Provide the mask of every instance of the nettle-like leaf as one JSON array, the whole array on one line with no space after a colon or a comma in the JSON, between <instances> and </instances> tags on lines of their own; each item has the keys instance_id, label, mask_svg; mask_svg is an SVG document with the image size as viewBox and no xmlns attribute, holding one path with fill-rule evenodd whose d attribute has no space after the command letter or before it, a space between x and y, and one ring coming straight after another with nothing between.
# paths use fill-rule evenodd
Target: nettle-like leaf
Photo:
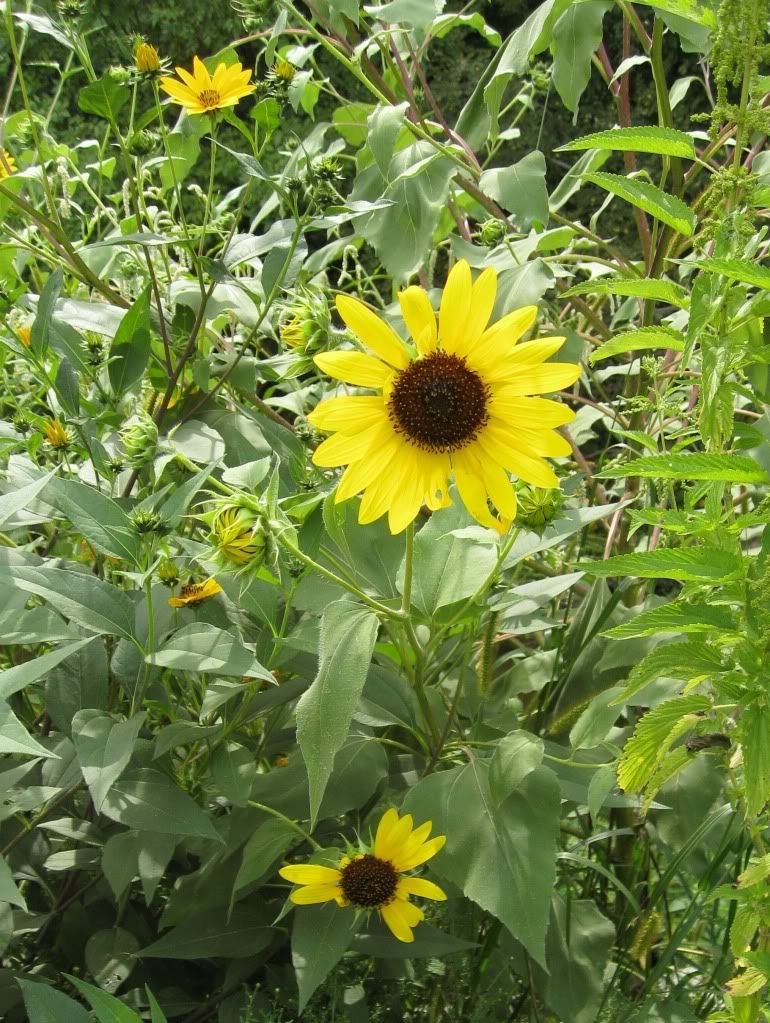
<instances>
[{"instance_id":1,"label":"nettle-like leaf","mask_svg":"<svg viewBox=\"0 0 770 1023\"><path fill-rule=\"evenodd\" d=\"M663 279L657 279L610 276L593 278L593 279L573 286L564 293L565 297L578 296L588 294L613 295L651 300L676 306L682 308L687 308L689 304L689 297L685 289L673 282Z\"/></svg>"},{"instance_id":2,"label":"nettle-like leaf","mask_svg":"<svg viewBox=\"0 0 770 1023\"><path fill-rule=\"evenodd\" d=\"M628 621L603 632L603 635L613 639L623 639L654 635L663 632L697 633L715 631L733 633L737 624L735 618L727 609L707 604L690 604L683 602L673 602L662 606L642 611Z\"/></svg>"},{"instance_id":3,"label":"nettle-like leaf","mask_svg":"<svg viewBox=\"0 0 770 1023\"><path fill-rule=\"evenodd\" d=\"M625 792L638 792L646 787L662 764L664 758L674 741L698 722L698 715L709 711L712 703L707 697L698 695L681 696L664 702L644 715L623 750L618 771L618 783Z\"/></svg>"},{"instance_id":4,"label":"nettle-like leaf","mask_svg":"<svg viewBox=\"0 0 770 1023\"><path fill-rule=\"evenodd\" d=\"M620 704L634 696L652 682L661 677L668 677L687 682L708 677L723 670L722 660L719 652L701 641L695 639L686 642L674 643L650 651L629 673L627 684L616 702Z\"/></svg>"},{"instance_id":5,"label":"nettle-like leaf","mask_svg":"<svg viewBox=\"0 0 770 1023\"><path fill-rule=\"evenodd\" d=\"M669 127L659 126L635 126L626 128L613 128L583 136L557 148L556 152L582 151L594 149L627 152L637 152L695 159L695 151L693 139L689 134Z\"/></svg>"},{"instance_id":6,"label":"nettle-like leaf","mask_svg":"<svg viewBox=\"0 0 770 1023\"><path fill-rule=\"evenodd\" d=\"M599 478L612 479L637 476L644 478L657 479L744 483L769 483L770 478L765 470L755 461L746 457L732 454L728 455L705 453L688 453L684 454L645 456L633 460L621 466L615 466L597 473Z\"/></svg>"},{"instance_id":7,"label":"nettle-like leaf","mask_svg":"<svg viewBox=\"0 0 770 1023\"><path fill-rule=\"evenodd\" d=\"M754 816L760 813L770 797L770 707L765 704L752 704L743 711L740 720L738 733L743 749L744 777L748 813Z\"/></svg>"},{"instance_id":8,"label":"nettle-like leaf","mask_svg":"<svg viewBox=\"0 0 770 1023\"><path fill-rule=\"evenodd\" d=\"M615 577L636 576L642 578L665 578L683 581L723 581L738 575L741 565L737 553L717 547L698 546L689 548L664 549L614 556L601 561L578 563L575 568L598 577Z\"/></svg>"},{"instance_id":9,"label":"nettle-like leaf","mask_svg":"<svg viewBox=\"0 0 770 1023\"><path fill-rule=\"evenodd\" d=\"M639 328L635 330L621 333L616 335L590 354L589 361L593 364L621 354L632 352L651 350L662 348L679 352L684 351L685 339L681 332L661 326Z\"/></svg>"},{"instance_id":10,"label":"nettle-like leaf","mask_svg":"<svg viewBox=\"0 0 770 1023\"><path fill-rule=\"evenodd\" d=\"M649 214L684 236L689 237L693 234L695 227L695 215L688 205L681 200L663 191L649 182L596 170L584 175L586 181L592 183Z\"/></svg>"}]
</instances>

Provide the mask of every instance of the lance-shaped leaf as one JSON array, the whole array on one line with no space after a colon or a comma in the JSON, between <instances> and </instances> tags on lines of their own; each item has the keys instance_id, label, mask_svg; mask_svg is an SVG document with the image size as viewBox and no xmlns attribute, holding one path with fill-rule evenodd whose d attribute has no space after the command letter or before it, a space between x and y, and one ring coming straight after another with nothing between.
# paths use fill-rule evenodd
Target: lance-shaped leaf
<instances>
[{"instance_id":1,"label":"lance-shaped leaf","mask_svg":"<svg viewBox=\"0 0 770 1023\"><path fill-rule=\"evenodd\" d=\"M647 182L618 175L597 171L585 175L586 180L623 199L637 208L641 209L686 237L690 237L694 232L695 224L695 216L691 209L681 200L667 193Z\"/></svg>"},{"instance_id":2,"label":"lance-shaped leaf","mask_svg":"<svg viewBox=\"0 0 770 1023\"><path fill-rule=\"evenodd\" d=\"M575 139L555 150L557 152L580 151L594 149L627 152L640 152L675 157L694 158L696 154L692 137L686 133L672 128L660 126L639 126L626 128L612 128Z\"/></svg>"}]
</instances>

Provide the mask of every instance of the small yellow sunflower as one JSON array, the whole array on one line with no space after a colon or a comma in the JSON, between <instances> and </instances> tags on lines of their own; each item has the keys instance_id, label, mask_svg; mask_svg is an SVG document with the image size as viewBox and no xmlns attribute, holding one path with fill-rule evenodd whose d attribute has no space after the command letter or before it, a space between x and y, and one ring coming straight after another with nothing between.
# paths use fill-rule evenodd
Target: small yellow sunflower
<instances>
[{"instance_id":1,"label":"small yellow sunflower","mask_svg":"<svg viewBox=\"0 0 770 1023\"><path fill-rule=\"evenodd\" d=\"M341 858L338 868L314 864L289 865L278 871L284 879L300 886L292 891L290 898L294 904L305 905L336 901L340 907L350 906L365 912L377 911L396 938L408 944L414 940L413 929L424 917L423 910L409 902L409 895L440 901L447 899L444 891L433 882L413 876L401 876L426 862L440 851L446 840L445 835L428 839L432 826L430 821L414 829L411 814L400 817L395 809L389 809L379 822L372 851Z\"/></svg>"},{"instance_id":2,"label":"small yellow sunflower","mask_svg":"<svg viewBox=\"0 0 770 1023\"><path fill-rule=\"evenodd\" d=\"M24 347L30 347L31 341L31 325L24 326L20 326L15 330Z\"/></svg>"},{"instance_id":3,"label":"small yellow sunflower","mask_svg":"<svg viewBox=\"0 0 770 1023\"><path fill-rule=\"evenodd\" d=\"M191 583L182 587L178 596L171 596L168 602L170 606L177 608L191 606L196 606L206 600L213 597L222 592L222 588L215 578L210 578L202 583Z\"/></svg>"},{"instance_id":4,"label":"small yellow sunflower","mask_svg":"<svg viewBox=\"0 0 770 1023\"><path fill-rule=\"evenodd\" d=\"M0 180L6 178L17 171L17 166L11 153L4 149L0 150L1 155L0 162Z\"/></svg>"},{"instance_id":5,"label":"small yellow sunflower","mask_svg":"<svg viewBox=\"0 0 770 1023\"><path fill-rule=\"evenodd\" d=\"M135 65L138 71L145 74L151 74L160 70L162 65L161 59L157 49L151 44L146 42L142 42L137 45L134 53Z\"/></svg>"},{"instance_id":6,"label":"small yellow sunflower","mask_svg":"<svg viewBox=\"0 0 770 1023\"><path fill-rule=\"evenodd\" d=\"M251 70L243 70L240 62L227 67L223 62L218 65L212 77L197 55L194 59L193 74L180 67L175 69L182 81L169 77L163 77L160 82L162 88L176 102L182 104L190 115L201 114L236 105L238 100L254 91L256 86L249 84Z\"/></svg>"},{"instance_id":7,"label":"small yellow sunflower","mask_svg":"<svg viewBox=\"0 0 770 1023\"><path fill-rule=\"evenodd\" d=\"M61 450L65 449L70 443L70 436L65 426L58 419L54 418L46 422L44 429L44 434L47 441L54 449Z\"/></svg>"},{"instance_id":8,"label":"small yellow sunflower","mask_svg":"<svg viewBox=\"0 0 770 1023\"><path fill-rule=\"evenodd\" d=\"M516 344L533 325L537 311L535 306L520 308L488 327L497 289L496 271L486 268L473 283L468 263L463 259L452 268L442 295L438 323L426 291L413 285L398 295L402 314L413 339L416 353L378 316L354 297L338 296L336 304L343 321L369 352L346 350L316 355L315 362L323 372L343 382L380 392L372 396L339 396L322 402L307 418L320 430L335 433L316 449L312 461L323 467L347 466L335 494L338 502L363 492L358 521L368 523L387 513L391 533L398 533L414 520L424 503L431 511L449 505L448 482L452 474L466 509L483 525L505 532L516 514L516 496L508 473L537 487L559 488L559 480L544 458L568 455L572 449L554 428L571 421L575 414L561 403L535 396L572 385L581 373L576 364L545 362L563 345L564 337L546 337Z\"/></svg>"}]
</instances>

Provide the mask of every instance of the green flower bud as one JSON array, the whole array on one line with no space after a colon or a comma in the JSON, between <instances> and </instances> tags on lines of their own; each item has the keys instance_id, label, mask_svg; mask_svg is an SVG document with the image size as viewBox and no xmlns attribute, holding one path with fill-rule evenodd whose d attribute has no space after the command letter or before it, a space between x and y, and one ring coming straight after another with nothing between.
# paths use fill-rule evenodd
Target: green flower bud
<instances>
[{"instance_id":1,"label":"green flower bud","mask_svg":"<svg viewBox=\"0 0 770 1023\"><path fill-rule=\"evenodd\" d=\"M545 489L523 485L517 490L518 503L516 521L519 525L524 526L536 532L541 531L559 515L563 502L561 491L556 489Z\"/></svg>"},{"instance_id":2,"label":"green flower bud","mask_svg":"<svg viewBox=\"0 0 770 1023\"><path fill-rule=\"evenodd\" d=\"M504 222L494 218L490 218L479 225L475 235L483 245L492 246L499 244L504 239L506 232L506 227Z\"/></svg>"},{"instance_id":3,"label":"green flower bud","mask_svg":"<svg viewBox=\"0 0 770 1023\"><path fill-rule=\"evenodd\" d=\"M135 422L125 427L121 432L120 437L126 464L132 468L140 468L152 461L156 453L158 444L158 431L155 423L150 416L142 412Z\"/></svg>"},{"instance_id":4,"label":"green flower bud","mask_svg":"<svg viewBox=\"0 0 770 1023\"><path fill-rule=\"evenodd\" d=\"M131 514L131 519L139 534L151 534L164 535L169 532L169 528L168 524L159 513L141 510L137 510Z\"/></svg>"},{"instance_id":5,"label":"green flower bud","mask_svg":"<svg viewBox=\"0 0 770 1023\"><path fill-rule=\"evenodd\" d=\"M159 563L157 571L158 577L164 585L172 589L178 584L180 576L179 575L178 567L173 560L166 558Z\"/></svg>"},{"instance_id":6,"label":"green flower bud","mask_svg":"<svg viewBox=\"0 0 770 1023\"><path fill-rule=\"evenodd\" d=\"M142 129L131 134L127 141L127 147L130 154L136 157L144 157L150 155L159 147L160 141L160 136L157 132L147 129Z\"/></svg>"},{"instance_id":7,"label":"green flower bud","mask_svg":"<svg viewBox=\"0 0 770 1023\"><path fill-rule=\"evenodd\" d=\"M252 508L235 501L226 503L217 510L212 520L210 540L220 559L227 563L241 567L248 566L254 568L259 567L264 560L267 541L267 533L262 516Z\"/></svg>"}]
</instances>

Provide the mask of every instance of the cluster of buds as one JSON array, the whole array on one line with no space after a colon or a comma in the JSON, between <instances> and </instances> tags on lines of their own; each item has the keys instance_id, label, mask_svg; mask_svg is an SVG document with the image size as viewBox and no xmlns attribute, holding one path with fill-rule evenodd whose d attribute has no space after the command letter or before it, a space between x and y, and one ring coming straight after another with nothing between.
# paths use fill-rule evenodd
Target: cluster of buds
<instances>
[{"instance_id":1,"label":"cluster of buds","mask_svg":"<svg viewBox=\"0 0 770 1023\"><path fill-rule=\"evenodd\" d=\"M88 364L93 367L100 366L104 358L105 348L105 343L103 338L99 335L93 332L87 331L85 334L85 340L84 344L86 349Z\"/></svg>"},{"instance_id":2,"label":"cluster of buds","mask_svg":"<svg viewBox=\"0 0 770 1023\"><path fill-rule=\"evenodd\" d=\"M563 499L561 491L557 489L545 489L522 484L517 489L517 506L516 523L535 532L541 532L557 517L562 507Z\"/></svg>"},{"instance_id":3,"label":"cluster of buds","mask_svg":"<svg viewBox=\"0 0 770 1023\"><path fill-rule=\"evenodd\" d=\"M254 498L245 494L236 494L229 498L215 501L213 507L201 517L210 529L209 539L213 559L226 570L256 571L263 563L267 555L270 533L263 506Z\"/></svg>"},{"instance_id":4,"label":"cluster of buds","mask_svg":"<svg viewBox=\"0 0 770 1023\"><path fill-rule=\"evenodd\" d=\"M126 425L120 434L121 445L126 465L134 469L140 469L153 460L157 451L158 443L158 431L157 426L151 417L143 412L136 417L134 421Z\"/></svg>"},{"instance_id":5,"label":"cluster of buds","mask_svg":"<svg viewBox=\"0 0 770 1023\"><path fill-rule=\"evenodd\" d=\"M279 318L279 335L284 345L302 354L312 354L326 347L331 327L331 317L326 297L319 289L305 288L296 293L295 300L283 308Z\"/></svg>"}]
</instances>

